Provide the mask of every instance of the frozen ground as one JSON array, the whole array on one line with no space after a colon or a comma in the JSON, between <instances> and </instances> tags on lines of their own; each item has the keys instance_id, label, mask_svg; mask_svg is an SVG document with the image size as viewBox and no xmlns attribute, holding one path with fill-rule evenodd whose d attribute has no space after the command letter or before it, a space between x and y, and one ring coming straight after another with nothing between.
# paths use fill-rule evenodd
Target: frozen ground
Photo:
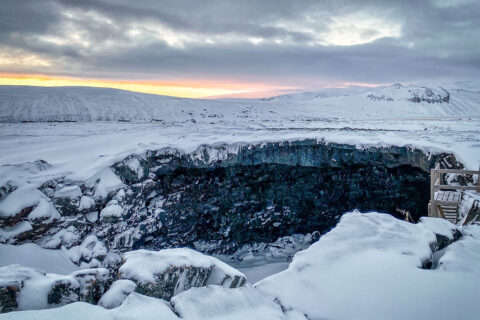
<instances>
[{"instance_id":1,"label":"frozen ground","mask_svg":"<svg viewBox=\"0 0 480 320\"><path fill-rule=\"evenodd\" d=\"M255 286L263 293L276 297L283 303L285 308L293 307L307 314L313 319L391 319L476 319L480 311L480 307L477 302L480 291L479 255L480 251L480 225L475 225L463 227L463 237L447 247L439 257L434 269L421 269L424 261L432 258L430 244L436 238L432 232L450 237L455 226L444 220L432 218L423 218L423 222L412 224L398 220L389 215L375 213L361 214L357 212L344 214L338 225L308 249L298 253L287 270L263 280Z\"/></svg>"},{"instance_id":2,"label":"frozen ground","mask_svg":"<svg viewBox=\"0 0 480 320\"><path fill-rule=\"evenodd\" d=\"M53 166L40 172L23 168L0 167L0 183L9 180L38 182L59 175L75 180L87 180L115 162L131 154L169 147L191 152L202 144L239 144L312 138L329 142L347 143L359 146L372 145L416 146L432 152L444 151L453 152L467 168L477 169L480 164L480 87L470 81L434 87L408 86L395 85L388 87L366 88L330 89L318 92L289 95L266 99L196 100L157 96L109 89L87 88L45 88L0 86L0 165L17 164L43 159ZM57 123L53 122L13 123L8 122L53 120L52 115L58 116L56 120L79 120L80 122ZM91 121L91 120L124 120L132 122L107 121ZM119 115L111 118L104 115Z\"/></svg>"},{"instance_id":3,"label":"frozen ground","mask_svg":"<svg viewBox=\"0 0 480 320\"><path fill-rule=\"evenodd\" d=\"M111 309L80 302L53 309L13 312L0 315L0 319L120 319L183 319L187 320L214 319L306 319L305 314L311 319L351 320L390 319L475 319L480 311L478 302L480 276L478 270L480 255L480 225L457 227L444 220L428 218L417 224L412 224L375 212L364 214L354 211L344 215L337 226L309 248L296 254L288 269L262 280L254 286L248 285L234 289L213 285L201 288L193 288L177 295L169 302L132 293L118 306ZM462 230L463 236L433 256L431 245L437 238L437 234L453 241L456 230ZM113 301L121 294L120 303L124 298L124 293L114 290L108 294L108 300ZM433 269L422 268L427 260L435 259Z\"/></svg>"},{"instance_id":4,"label":"frozen ground","mask_svg":"<svg viewBox=\"0 0 480 320\"><path fill-rule=\"evenodd\" d=\"M108 182L103 191L121 182L106 168L130 155L166 148L176 148L184 152L192 152L203 144L217 145L226 143L232 153L238 145L278 141L312 139L363 146L409 146L421 148L427 152L452 152L467 168L478 169L480 162L480 90L471 84L461 87L435 88L429 91L425 88L396 86L372 89L327 90L323 92L284 96L265 100L199 101L160 97L114 91L114 98L108 90L91 96L80 91L72 94L61 91L54 97L34 90L0 88L0 162L0 186L9 180L20 186L28 182L33 190L46 180L61 177L77 181L86 181L100 177ZM480 235L478 226L464 227L464 237L435 255L435 270L420 269L423 260L431 256L430 243L436 239L431 229L446 234L454 226L425 222L414 226L385 215L349 213L335 229L309 248L301 252L288 267L286 261L243 261L232 265L243 272L256 287L233 289L210 287L185 291L174 299L174 307L160 300L131 293L119 307L110 310L83 303L76 303L51 310L16 312L0 315L0 319L131 319L135 318L188 319L302 319L305 313L312 319L474 319L480 312L476 299L480 293L479 262ZM65 259L65 253L27 245L13 249L3 244L0 248L0 261L2 265L18 263L66 275L77 267ZM51 122L11 123L26 120L75 120L80 122ZM71 257L84 248L83 244L67 254ZM144 107L129 109L132 102ZM41 159L49 164L30 163ZM76 190L60 190L67 193Z\"/></svg>"},{"instance_id":5,"label":"frozen ground","mask_svg":"<svg viewBox=\"0 0 480 320\"><path fill-rule=\"evenodd\" d=\"M169 147L179 148L185 152L193 151L202 144L241 144L313 138L330 142L346 143L361 146L403 145L419 147L432 152L453 152L467 168L476 169L480 164L480 118L447 118L429 119L335 120L300 121L241 124L214 122L206 124L180 123L163 124L157 123L84 122L72 123L42 123L0 124L0 165L17 164L43 159L54 167L39 171L7 166L0 167L0 182L8 180L40 182L59 175L75 180L86 180L97 174L104 168L132 154Z\"/></svg>"}]
</instances>

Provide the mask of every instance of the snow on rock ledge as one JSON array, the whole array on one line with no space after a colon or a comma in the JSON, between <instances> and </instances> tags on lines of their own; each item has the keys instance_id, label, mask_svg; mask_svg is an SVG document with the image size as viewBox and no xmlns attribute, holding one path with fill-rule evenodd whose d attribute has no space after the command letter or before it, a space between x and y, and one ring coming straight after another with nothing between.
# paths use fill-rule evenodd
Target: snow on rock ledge
<instances>
[{"instance_id":1,"label":"snow on rock ledge","mask_svg":"<svg viewBox=\"0 0 480 320\"><path fill-rule=\"evenodd\" d=\"M122 280L118 280L114 282L108 290L101 298L97 304L103 307L109 309L115 308L121 305L128 295L135 291L137 285L133 281L124 279Z\"/></svg>"},{"instance_id":2,"label":"snow on rock ledge","mask_svg":"<svg viewBox=\"0 0 480 320\"><path fill-rule=\"evenodd\" d=\"M229 288L236 288L245 284L246 280L245 276L240 272L217 259L186 248L176 248L157 251L140 250L128 252L124 254L124 263L119 270L119 278L128 279L133 280L137 285L136 291L145 295L168 300L177 294L193 287L202 287L208 285L218 285Z\"/></svg>"},{"instance_id":3,"label":"snow on rock ledge","mask_svg":"<svg viewBox=\"0 0 480 320\"><path fill-rule=\"evenodd\" d=\"M261 281L256 286L261 292L279 300L286 307L294 307L303 312L313 319L438 319L473 319L480 311L478 300L480 278L477 249L473 255L471 248L480 247L480 238L475 230L480 230L480 226L470 226L469 233L445 248L445 255L439 258L439 268L428 270L423 269L425 262L433 258L433 244L437 241L436 232L453 239L456 227L447 221L439 219L433 220L427 219L417 224L412 224L396 219L389 215L371 212L363 215L356 211L343 215L338 225L309 248L296 254L288 269ZM469 250L464 249L468 245Z\"/></svg>"},{"instance_id":4,"label":"snow on rock ledge","mask_svg":"<svg viewBox=\"0 0 480 320\"><path fill-rule=\"evenodd\" d=\"M61 275L50 273L47 274L40 270L28 267L24 267L19 265L9 265L0 268L0 313L8 312L16 310L30 310L43 309L60 306L80 301L91 303L97 303L106 290L110 285L112 281L108 270L103 268L88 269L76 271L68 275Z\"/></svg>"},{"instance_id":5,"label":"snow on rock ledge","mask_svg":"<svg viewBox=\"0 0 480 320\"><path fill-rule=\"evenodd\" d=\"M280 305L259 293L258 291L249 285L239 288L230 290L217 286L209 286L201 288L193 288L174 297L170 302L177 314L184 319L206 320L215 319L260 319L264 320L297 319L306 319L303 315L291 310L285 310L287 314L284 313Z\"/></svg>"}]
</instances>

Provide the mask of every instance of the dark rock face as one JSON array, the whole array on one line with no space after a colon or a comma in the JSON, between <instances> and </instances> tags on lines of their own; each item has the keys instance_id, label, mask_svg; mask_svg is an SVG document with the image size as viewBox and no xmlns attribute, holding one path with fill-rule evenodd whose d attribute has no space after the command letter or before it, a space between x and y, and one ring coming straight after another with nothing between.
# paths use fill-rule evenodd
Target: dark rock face
<instances>
[{"instance_id":1,"label":"dark rock face","mask_svg":"<svg viewBox=\"0 0 480 320\"><path fill-rule=\"evenodd\" d=\"M420 150L399 147L358 149L349 145L325 144L314 141L272 143L259 146L242 147L235 153L229 153L227 147L204 147L189 155L150 152L143 158L139 158L140 167L135 171L125 164L129 159L115 165L114 170L129 187L126 191L125 206L127 224L141 226L135 236L118 237L118 228L106 234L117 234L117 244L132 248L147 247L158 248L182 246L191 246L197 241L216 243L211 252L232 252L242 243L261 242L272 242L280 236L317 230L324 232L335 226L341 213L357 208L363 211L376 210L395 214L397 208L408 209L415 219L426 214L429 185L428 170L438 161L448 155L434 155L429 158ZM161 227L155 226L160 221Z\"/></svg>"},{"instance_id":2,"label":"dark rock face","mask_svg":"<svg viewBox=\"0 0 480 320\"><path fill-rule=\"evenodd\" d=\"M59 279L54 282L50 291L48 294L47 299L48 304L52 305L56 305L60 306L79 301L80 294L80 290L78 282L74 281L71 279Z\"/></svg>"},{"instance_id":3,"label":"dark rock face","mask_svg":"<svg viewBox=\"0 0 480 320\"><path fill-rule=\"evenodd\" d=\"M432 244L431 243L432 251L436 252L445 248L451 244L459 239L462 235L462 233L458 230L456 229L452 231L452 234L453 238L450 238L443 235L437 234L435 234L436 238L436 242Z\"/></svg>"},{"instance_id":4,"label":"dark rock face","mask_svg":"<svg viewBox=\"0 0 480 320\"><path fill-rule=\"evenodd\" d=\"M112 277L110 275L110 271L104 268L91 268L93 269L88 269L77 271L72 274L73 276L78 282L80 286L80 290L79 291L80 297L79 301L95 304L99 301L101 297L109 288L113 281Z\"/></svg>"},{"instance_id":5,"label":"dark rock face","mask_svg":"<svg viewBox=\"0 0 480 320\"><path fill-rule=\"evenodd\" d=\"M201 287L205 286L209 278L213 268L213 265L211 268L189 267L170 267L163 273L156 275L155 282L147 283L138 283L135 291L141 294L162 299L168 301L177 293L185 291L193 287Z\"/></svg>"},{"instance_id":6,"label":"dark rock face","mask_svg":"<svg viewBox=\"0 0 480 320\"><path fill-rule=\"evenodd\" d=\"M334 226L342 213L357 208L363 211L374 210L395 213L396 208L409 209L415 219L422 215L429 196L426 186L429 182L428 177L422 170L404 166L390 169L380 166L350 166L339 168L319 168L270 164L265 165L221 167L213 169L179 168L167 175L160 175L156 189L166 196L162 199L164 212L159 217L164 227L149 244L155 247L177 245L177 234L183 234L180 245L192 243L199 239L207 241L222 241L227 245L231 243L270 242L281 236L296 233L306 233L316 229L324 233Z\"/></svg>"},{"instance_id":7,"label":"dark rock face","mask_svg":"<svg viewBox=\"0 0 480 320\"><path fill-rule=\"evenodd\" d=\"M14 310L18 307L17 298L20 289L22 284L20 283L16 283L18 284L12 284L0 287L0 313L4 313L13 311Z\"/></svg>"},{"instance_id":8,"label":"dark rock face","mask_svg":"<svg viewBox=\"0 0 480 320\"><path fill-rule=\"evenodd\" d=\"M88 186L83 182L66 181L59 179L45 183L40 190L52 200L63 219L48 226L34 224L29 236L16 241L43 241L64 229L71 228L76 240L72 242L48 242L69 247L79 244L87 235L95 234L110 250L126 251L143 247L157 249L194 245L199 242L208 243L207 253L232 253L242 244L256 242L273 242L280 236L316 231L325 232L336 225L340 215L353 209L365 211L374 210L395 214L396 208L409 210L415 220L426 214L429 195L429 171L437 162L460 166L452 155L444 154L427 155L423 151L406 147L360 148L350 145L325 143L314 140L239 146L203 146L188 155L173 148L151 151L143 155L131 156L111 167L126 186L123 190L110 192L106 197L95 197L95 186ZM59 186L78 186L81 191L72 198L54 196ZM100 215L100 219L90 219L113 201L120 207L120 215ZM79 197L92 199L93 204L84 209L79 202Z\"/></svg>"}]
</instances>

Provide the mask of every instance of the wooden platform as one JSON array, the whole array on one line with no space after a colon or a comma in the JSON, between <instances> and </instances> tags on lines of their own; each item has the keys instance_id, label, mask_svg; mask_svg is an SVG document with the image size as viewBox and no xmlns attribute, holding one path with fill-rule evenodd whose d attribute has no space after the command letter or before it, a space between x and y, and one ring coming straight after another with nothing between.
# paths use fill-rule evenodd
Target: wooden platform
<instances>
[{"instance_id":1,"label":"wooden platform","mask_svg":"<svg viewBox=\"0 0 480 320\"><path fill-rule=\"evenodd\" d=\"M444 183L443 175L449 173L471 175L480 175L480 171L465 170L459 169L440 169L440 167L437 163L436 168L431 170L431 184L430 193L431 195L428 210L429 217L438 217L443 218L455 224L465 222L465 218L460 219L459 214L459 205L462 199L463 190L473 190L480 193L480 185L472 186L463 186L449 185ZM455 191L448 191L450 190L457 190Z\"/></svg>"},{"instance_id":2,"label":"wooden platform","mask_svg":"<svg viewBox=\"0 0 480 320\"><path fill-rule=\"evenodd\" d=\"M441 215L447 220L455 224L457 223L458 210L459 204L461 200L461 193L452 191L437 191L435 194L435 201L438 206L438 211L439 209Z\"/></svg>"}]
</instances>

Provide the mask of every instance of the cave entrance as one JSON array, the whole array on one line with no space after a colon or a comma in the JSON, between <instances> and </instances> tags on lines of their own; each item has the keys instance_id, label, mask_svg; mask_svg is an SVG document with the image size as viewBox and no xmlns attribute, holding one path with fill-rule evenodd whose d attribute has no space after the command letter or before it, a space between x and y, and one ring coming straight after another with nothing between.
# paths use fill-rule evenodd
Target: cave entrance
<instances>
[{"instance_id":1,"label":"cave entrance","mask_svg":"<svg viewBox=\"0 0 480 320\"><path fill-rule=\"evenodd\" d=\"M398 208L409 211L414 221L427 214L427 207L429 199L429 173L407 164L390 168L382 165L353 165L338 167L327 166L320 167L297 166L267 163L256 165L236 165L224 167L204 168L177 167L170 175L161 178L164 194L170 194L181 197L176 201L168 201L168 211L172 221L182 215L185 229L196 234L192 238L208 240L224 240L230 243L271 242L282 236L298 233L306 233L317 230L323 233L334 227L343 213L353 210L386 212L401 217L397 212Z\"/></svg>"}]
</instances>

